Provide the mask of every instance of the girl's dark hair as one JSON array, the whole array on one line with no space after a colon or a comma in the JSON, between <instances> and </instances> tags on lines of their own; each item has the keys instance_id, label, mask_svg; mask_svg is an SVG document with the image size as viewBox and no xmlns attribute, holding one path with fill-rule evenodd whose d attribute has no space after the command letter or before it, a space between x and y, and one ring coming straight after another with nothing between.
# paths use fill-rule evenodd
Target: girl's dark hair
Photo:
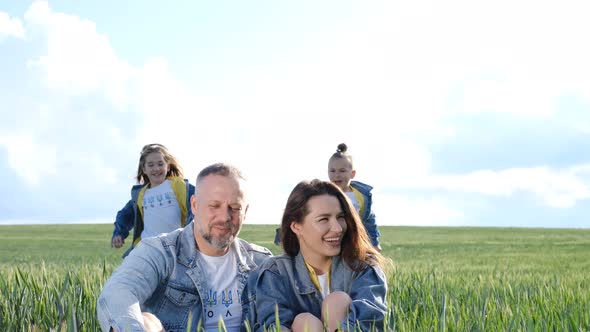
<instances>
[{"instance_id":1,"label":"girl's dark hair","mask_svg":"<svg viewBox=\"0 0 590 332\"><path fill-rule=\"evenodd\" d=\"M292 222L298 223L302 223L305 216L309 214L309 209L308 202L313 196L328 195L333 196L337 198L339 202L347 224L347 228L342 241L341 251L340 255L350 268L355 271L361 271L369 265L377 265L383 268L385 267L385 259L372 245L364 227L356 211L347 196L337 186L330 182L315 179L310 181L303 181L297 184L289 196L287 202L283 215L281 225L281 243L286 254L293 257L299 253L300 247L298 239L296 235L290 227Z\"/></svg>"},{"instance_id":2,"label":"girl's dark hair","mask_svg":"<svg viewBox=\"0 0 590 332\"><path fill-rule=\"evenodd\" d=\"M166 177L174 176L182 178L184 177L182 168L177 160L168 150L164 145L155 143L146 145L142 149L140 156L136 179L139 184L149 184L149 180L148 175L144 173L143 169L145 165L145 160L150 153L157 152L161 153L169 167Z\"/></svg>"},{"instance_id":3,"label":"girl's dark hair","mask_svg":"<svg viewBox=\"0 0 590 332\"><path fill-rule=\"evenodd\" d=\"M343 158L348 160L351 166L353 165L353 160L352 155L351 155L347 152L348 148L346 144L345 143L342 143L338 144L336 152L331 155L330 160Z\"/></svg>"}]
</instances>

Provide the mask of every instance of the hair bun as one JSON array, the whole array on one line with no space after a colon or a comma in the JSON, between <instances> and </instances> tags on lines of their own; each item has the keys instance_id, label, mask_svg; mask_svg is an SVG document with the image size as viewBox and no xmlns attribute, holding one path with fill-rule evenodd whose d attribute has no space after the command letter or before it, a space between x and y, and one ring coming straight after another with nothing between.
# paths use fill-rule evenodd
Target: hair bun
<instances>
[{"instance_id":1,"label":"hair bun","mask_svg":"<svg viewBox=\"0 0 590 332\"><path fill-rule=\"evenodd\" d=\"M341 153L345 153L347 150L347 145L344 143L340 143L337 147L337 152Z\"/></svg>"}]
</instances>

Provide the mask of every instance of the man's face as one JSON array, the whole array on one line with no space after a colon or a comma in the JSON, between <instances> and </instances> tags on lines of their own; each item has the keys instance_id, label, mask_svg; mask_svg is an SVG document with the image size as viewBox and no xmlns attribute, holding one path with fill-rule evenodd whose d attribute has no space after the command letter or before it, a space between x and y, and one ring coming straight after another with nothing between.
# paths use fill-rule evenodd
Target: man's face
<instances>
[{"instance_id":1,"label":"man's face","mask_svg":"<svg viewBox=\"0 0 590 332\"><path fill-rule=\"evenodd\" d=\"M241 228L242 223L245 218L248 207L246 200L239 181L230 177L213 174L202 179L198 186L196 194L191 199L191 206L194 217L194 236L200 251L209 256L219 256L225 254L232 243L237 236Z\"/></svg>"}]
</instances>

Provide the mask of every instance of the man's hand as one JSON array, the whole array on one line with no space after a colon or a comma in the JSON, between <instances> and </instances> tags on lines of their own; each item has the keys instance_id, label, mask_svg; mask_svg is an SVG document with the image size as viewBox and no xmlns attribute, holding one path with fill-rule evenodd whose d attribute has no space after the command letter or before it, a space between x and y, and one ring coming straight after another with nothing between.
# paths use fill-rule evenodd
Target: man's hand
<instances>
[{"instance_id":1,"label":"man's hand","mask_svg":"<svg viewBox=\"0 0 590 332\"><path fill-rule=\"evenodd\" d=\"M145 331L152 332L164 332L164 330L163 326L159 320L156 316L152 314L147 312L143 312L142 314L143 316Z\"/></svg>"}]
</instances>

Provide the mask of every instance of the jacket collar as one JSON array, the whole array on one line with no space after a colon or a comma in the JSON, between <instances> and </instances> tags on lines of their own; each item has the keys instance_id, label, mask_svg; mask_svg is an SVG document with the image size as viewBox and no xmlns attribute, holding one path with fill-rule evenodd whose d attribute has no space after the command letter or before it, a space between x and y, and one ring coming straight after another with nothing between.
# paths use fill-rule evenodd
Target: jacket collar
<instances>
[{"instance_id":1,"label":"jacket collar","mask_svg":"<svg viewBox=\"0 0 590 332\"><path fill-rule=\"evenodd\" d=\"M180 263L188 267L194 267L197 260L197 251L196 242L194 236L194 226L192 221L182 229L177 245L177 258Z\"/></svg>"},{"instance_id":2,"label":"jacket collar","mask_svg":"<svg viewBox=\"0 0 590 332\"><path fill-rule=\"evenodd\" d=\"M304 259L300 251L295 257L294 261L294 265L295 280L297 280L297 289L301 295L316 291L316 289L306 267ZM346 289L344 283L346 279L351 277L352 272L342 260L340 255L332 257L330 271L331 281L330 279L331 290L339 290Z\"/></svg>"},{"instance_id":3,"label":"jacket collar","mask_svg":"<svg viewBox=\"0 0 590 332\"><path fill-rule=\"evenodd\" d=\"M362 193L366 195L368 195L373 188L373 187L367 184L357 181L353 180L352 182L351 180L351 186L356 189L360 191Z\"/></svg>"},{"instance_id":4,"label":"jacket collar","mask_svg":"<svg viewBox=\"0 0 590 332\"><path fill-rule=\"evenodd\" d=\"M304 259L300 251L295 257L294 264L293 272L295 273L295 279L297 282L297 289L300 294L308 294L317 290L315 288L307 270Z\"/></svg>"},{"instance_id":5,"label":"jacket collar","mask_svg":"<svg viewBox=\"0 0 590 332\"><path fill-rule=\"evenodd\" d=\"M137 200L139 193L141 190L145 185L146 184L136 184L135 186L134 184L131 190L131 196L134 201L138 201Z\"/></svg>"},{"instance_id":6,"label":"jacket collar","mask_svg":"<svg viewBox=\"0 0 590 332\"><path fill-rule=\"evenodd\" d=\"M350 284L355 277L356 274L347 266L339 255L332 257L332 264L330 267L330 277L331 275L330 285L331 291L341 290L345 291L350 288ZM306 267L305 266L305 261L300 251L295 258L293 273L295 273L295 279L297 282L297 290L301 294L308 294L316 291L316 289L312 282Z\"/></svg>"}]
</instances>

